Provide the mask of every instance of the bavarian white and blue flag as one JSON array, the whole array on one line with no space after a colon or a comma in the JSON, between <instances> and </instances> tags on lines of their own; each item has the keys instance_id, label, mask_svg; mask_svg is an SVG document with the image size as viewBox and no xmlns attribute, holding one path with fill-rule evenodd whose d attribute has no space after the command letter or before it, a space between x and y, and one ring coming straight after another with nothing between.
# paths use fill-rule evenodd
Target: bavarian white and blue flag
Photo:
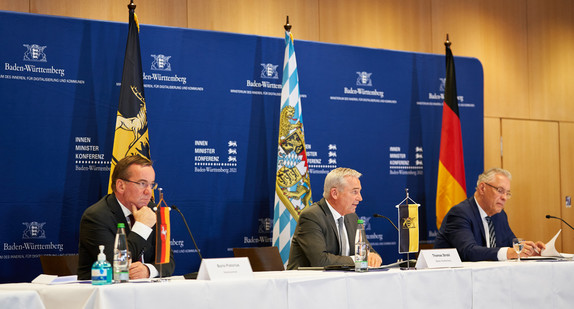
<instances>
[{"instance_id":1,"label":"bavarian white and blue flag","mask_svg":"<svg viewBox=\"0 0 574 309\"><path fill-rule=\"evenodd\" d=\"M302 114L300 98L298 76L293 40L290 31L285 31L285 49L279 127L278 152L273 225L273 245L278 247L284 264L287 265L291 241L301 211L312 204L310 182L305 144Z\"/></svg>"}]
</instances>

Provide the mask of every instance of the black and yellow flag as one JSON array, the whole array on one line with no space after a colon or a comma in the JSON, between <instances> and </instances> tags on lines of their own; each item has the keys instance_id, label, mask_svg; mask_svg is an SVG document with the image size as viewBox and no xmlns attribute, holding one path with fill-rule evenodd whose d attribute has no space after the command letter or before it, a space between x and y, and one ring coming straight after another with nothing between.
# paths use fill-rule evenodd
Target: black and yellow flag
<instances>
[{"instance_id":1,"label":"black and yellow flag","mask_svg":"<svg viewBox=\"0 0 574 309\"><path fill-rule=\"evenodd\" d=\"M127 156L134 155L140 155L151 160L150 155L150 150L146 106L144 91L141 56L139 38L139 26L135 12L135 6L132 2L129 6L129 29L125 55L117 116L115 127L115 132L111 166L110 175L110 182L113 171L118 161ZM107 192L111 193L111 182Z\"/></svg>"},{"instance_id":2,"label":"black and yellow flag","mask_svg":"<svg viewBox=\"0 0 574 309\"><path fill-rule=\"evenodd\" d=\"M418 208L421 204L401 204L397 206L398 210L399 222L399 253L411 253L419 251L419 221Z\"/></svg>"}]
</instances>

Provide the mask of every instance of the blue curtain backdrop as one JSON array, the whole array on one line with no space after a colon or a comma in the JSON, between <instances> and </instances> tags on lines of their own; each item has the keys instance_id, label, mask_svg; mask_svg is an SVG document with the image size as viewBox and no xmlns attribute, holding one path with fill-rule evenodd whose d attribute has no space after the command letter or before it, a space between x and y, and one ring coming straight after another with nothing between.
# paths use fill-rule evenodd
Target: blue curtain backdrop
<instances>
[{"instance_id":1,"label":"blue curtain backdrop","mask_svg":"<svg viewBox=\"0 0 574 309\"><path fill-rule=\"evenodd\" d=\"M106 194L128 24L5 12L0 12L1 61L0 80L0 105L3 120L0 124L0 161L3 165L0 203L5 215L0 218L0 282L29 281L42 272L38 255L73 254L77 252L79 219L86 208ZM282 22L278 21L277 38L142 25L140 31L151 153L158 182L163 189L168 204L178 206L185 215L204 258L231 257L233 247L270 246L271 239L282 69L284 46ZM405 188L409 188L411 198L419 203L421 242L432 242L436 234L435 201L445 69L445 55L411 53L295 40L313 199L320 200L325 174L334 167L350 167L362 172L363 200L356 212L366 220L367 236L387 264L406 257L398 254L397 233L387 221L371 218L375 212L397 220L396 204L405 198ZM473 193L473 183L483 168L483 71L478 59L455 57L468 190ZM177 264L176 275L198 271L200 261L182 220L176 212L171 212L172 244Z\"/></svg>"}]
</instances>

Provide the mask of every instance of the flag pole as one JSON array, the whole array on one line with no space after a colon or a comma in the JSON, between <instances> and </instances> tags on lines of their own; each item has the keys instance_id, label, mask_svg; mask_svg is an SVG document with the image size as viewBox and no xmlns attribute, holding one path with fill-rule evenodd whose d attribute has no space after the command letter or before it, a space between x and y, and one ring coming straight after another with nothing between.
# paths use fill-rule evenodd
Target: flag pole
<instances>
[{"instance_id":1,"label":"flag pole","mask_svg":"<svg viewBox=\"0 0 574 309\"><path fill-rule=\"evenodd\" d=\"M450 48L451 44L451 42L449 40L449 35L447 32L446 37L446 42L445 40L444 45L448 48Z\"/></svg>"},{"instance_id":2,"label":"flag pole","mask_svg":"<svg viewBox=\"0 0 574 309\"><path fill-rule=\"evenodd\" d=\"M404 270L409 270L411 269L410 264L410 252L407 252L407 260L406 258L407 263L405 268L400 268ZM405 206L408 210L409 204L409 189L407 188L405 188L406 197L405 200ZM400 226L400 221L399 224Z\"/></svg>"},{"instance_id":3,"label":"flag pole","mask_svg":"<svg viewBox=\"0 0 574 309\"><path fill-rule=\"evenodd\" d=\"M290 25L289 22L289 17L287 14L286 19L286 25L285 23L284 28L287 32L291 32L290 31L292 27L291 23Z\"/></svg>"},{"instance_id":4,"label":"flag pole","mask_svg":"<svg viewBox=\"0 0 574 309\"><path fill-rule=\"evenodd\" d=\"M411 214L410 209L410 202L418 208L419 204L410 198L409 193L409 189L405 187L405 192L406 198L399 203L396 207L398 212L399 240L398 248L399 250L399 254L406 254L406 265L399 268L402 270L412 270L416 268L411 267L410 253L415 251L411 251L411 236L408 237L409 243L406 250L402 250L404 238L401 234L403 229L409 229L418 227L418 212L414 215ZM401 216L401 208L405 209L407 213L405 218L403 213ZM416 240L417 244L417 252L418 250L418 235ZM413 223L413 219L417 220ZM410 217L411 215L415 218Z\"/></svg>"},{"instance_id":5,"label":"flag pole","mask_svg":"<svg viewBox=\"0 0 574 309\"><path fill-rule=\"evenodd\" d=\"M304 208L312 205L311 186L307 156L305 146L301 100L299 90L299 81L294 46L293 37L290 32L292 27L289 23L289 15L284 26L285 34L285 49L283 65L278 138L276 179L274 205L273 232L272 244L278 248L283 262L287 266L291 240L301 212Z\"/></svg>"},{"instance_id":6,"label":"flag pole","mask_svg":"<svg viewBox=\"0 0 574 309\"><path fill-rule=\"evenodd\" d=\"M136 6L133 1L134 0L131 0L130 4L127 5L128 9L130 10L134 9L132 10L135 10Z\"/></svg>"}]
</instances>

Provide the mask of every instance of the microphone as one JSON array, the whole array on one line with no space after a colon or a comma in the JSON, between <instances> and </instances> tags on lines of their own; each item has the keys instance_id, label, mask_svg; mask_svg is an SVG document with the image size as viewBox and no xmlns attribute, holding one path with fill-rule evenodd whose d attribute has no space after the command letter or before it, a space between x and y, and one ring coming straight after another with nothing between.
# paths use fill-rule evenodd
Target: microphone
<instances>
[{"instance_id":1,"label":"microphone","mask_svg":"<svg viewBox=\"0 0 574 309\"><path fill-rule=\"evenodd\" d=\"M162 202L164 203L163 204L171 209L175 210L179 213L182 218L190 236L193 242L197 252L201 260L203 259L199 249L192 234L184 216L180 210L174 205L170 206L166 203L163 197L163 190L162 188L158 188L160 199L160 200L157 205L153 207L153 211L156 212L158 207L161 207Z\"/></svg>"},{"instance_id":2,"label":"microphone","mask_svg":"<svg viewBox=\"0 0 574 309\"><path fill-rule=\"evenodd\" d=\"M574 230L574 227L573 227L564 220L562 218L549 215L546 215L546 218L549 219L551 218L560 220L570 227L570 228Z\"/></svg>"},{"instance_id":3,"label":"microphone","mask_svg":"<svg viewBox=\"0 0 574 309\"><path fill-rule=\"evenodd\" d=\"M179 213L182 218L190 236L192 240L200 259L203 259L199 249L192 234L184 216L182 212L174 205L170 206L169 207L174 210L175 210Z\"/></svg>"},{"instance_id":4,"label":"microphone","mask_svg":"<svg viewBox=\"0 0 574 309\"><path fill-rule=\"evenodd\" d=\"M399 230L395 224L387 217L379 214L373 214L373 217L382 218L384 218L388 220L393 226L398 232Z\"/></svg>"},{"instance_id":5,"label":"microphone","mask_svg":"<svg viewBox=\"0 0 574 309\"><path fill-rule=\"evenodd\" d=\"M186 227L195 247L201 261L203 259L199 249L192 234L184 216L182 212L174 205L170 206L169 207L174 210L175 210L179 213L183 220ZM184 277L186 279L197 279L198 273L199 272L193 272L191 273L185 274Z\"/></svg>"}]
</instances>

